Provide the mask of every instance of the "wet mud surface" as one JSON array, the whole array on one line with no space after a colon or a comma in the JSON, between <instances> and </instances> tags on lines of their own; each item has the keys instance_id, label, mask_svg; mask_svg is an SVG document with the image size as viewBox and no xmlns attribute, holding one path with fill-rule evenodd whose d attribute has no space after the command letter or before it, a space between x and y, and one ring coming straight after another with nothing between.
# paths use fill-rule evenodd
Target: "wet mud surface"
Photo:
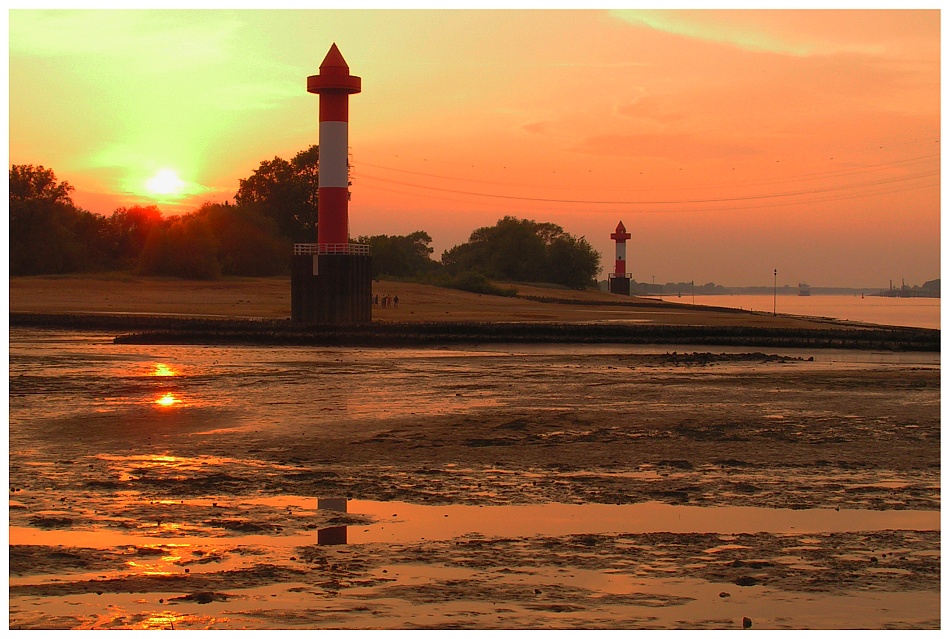
<instances>
[{"instance_id":1,"label":"wet mud surface","mask_svg":"<svg viewBox=\"0 0 950 639\"><path fill-rule=\"evenodd\" d=\"M745 615L759 628L939 628L940 526L822 531L781 530L730 532L711 514L729 507L854 512L940 511L939 360L834 358L815 351L792 353L645 353L626 350L416 351L412 353L330 350L305 352L218 348L194 352L100 344L16 349L11 341L10 520L10 626L26 628L739 628ZM662 504L710 509L709 525L688 532L468 533L446 538L420 527L412 541L360 543L360 535L390 525L378 515L318 508L317 500L330 497L379 502L477 507L552 504ZM165 361L176 374L163 379L148 372ZM318 531L337 530L334 545L320 545Z\"/></svg>"}]
</instances>

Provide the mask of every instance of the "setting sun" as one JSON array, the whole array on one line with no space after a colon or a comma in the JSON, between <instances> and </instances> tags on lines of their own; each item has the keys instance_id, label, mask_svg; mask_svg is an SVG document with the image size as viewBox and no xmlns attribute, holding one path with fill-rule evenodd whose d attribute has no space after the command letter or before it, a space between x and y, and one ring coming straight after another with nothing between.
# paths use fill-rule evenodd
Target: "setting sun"
<instances>
[{"instance_id":1,"label":"setting sun","mask_svg":"<svg viewBox=\"0 0 950 639\"><path fill-rule=\"evenodd\" d=\"M146 189L151 193L159 195L172 195L181 193L184 187L184 183L173 169L162 169L146 182Z\"/></svg>"}]
</instances>

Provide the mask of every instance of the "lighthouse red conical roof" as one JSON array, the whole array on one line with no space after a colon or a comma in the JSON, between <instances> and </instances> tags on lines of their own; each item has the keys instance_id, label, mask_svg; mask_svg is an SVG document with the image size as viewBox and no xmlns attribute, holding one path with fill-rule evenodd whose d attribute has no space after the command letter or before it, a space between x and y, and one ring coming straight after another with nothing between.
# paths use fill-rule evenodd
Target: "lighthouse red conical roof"
<instances>
[{"instance_id":1,"label":"lighthouse red conical roof","mask_svg":"<svg viewBox=\"0 0 950 639\"><path fill-rule=\"evenodd\" d=\"M339 49L334 42L332 45L320 66L321 71L328 67L343 68L348 72L349 68Z\"/></svg>"},{"instance_id":2,"label":"lighthouse red conical roof","mask_svg":"<svg viewBox=\"0 0 950 639\"><path fill-rule=\"evenodd\" d=\"M321 94L327 93L348 94L359 93L361 89L361 81L359 77L350 75L348 65L335 43L333 43L320 66L320 74L307 77L307 92Z\"/></svg>"}]
</instances>

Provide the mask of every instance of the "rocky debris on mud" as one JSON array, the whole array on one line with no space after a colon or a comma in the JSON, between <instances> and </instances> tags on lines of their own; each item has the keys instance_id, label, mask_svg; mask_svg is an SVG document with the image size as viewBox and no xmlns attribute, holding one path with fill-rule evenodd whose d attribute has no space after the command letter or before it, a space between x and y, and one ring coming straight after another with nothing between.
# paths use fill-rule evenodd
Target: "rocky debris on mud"
<instances>
[{"instance_id":1,"label":"rocky debris on mud","mask_svg":"<svg viewBox=\"0 0 950 639\"><path fill-rule=\"evenodd\" d=\"M35 516L37 517L31 517L29 521L32 526L43 529L55 529L68 528L72 527L74 523L74 519L66 517Z\"/></svg>"},{"instance_id":2,"label":"rocky debris on mud","mask_svg":"<svg viewBox=\"0 0 950 639\"><path fill-rule=\"evenodd\" d=\"M225 602L234 596L223 593L207 591L202 591L182 596L169 598L168 601L170 603L182 601L193 602L200 604L208 604L214 601L221 601Z\"/></svg>"}]
</instances>

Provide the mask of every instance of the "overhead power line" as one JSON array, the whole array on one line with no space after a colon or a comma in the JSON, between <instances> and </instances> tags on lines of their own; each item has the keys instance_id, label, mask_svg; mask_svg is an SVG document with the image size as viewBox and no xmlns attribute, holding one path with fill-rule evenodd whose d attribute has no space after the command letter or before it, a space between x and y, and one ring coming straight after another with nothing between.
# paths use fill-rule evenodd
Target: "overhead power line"
<instances>
[{"instance_id":1,"label":"overhead power line","mask_svg":"<svg viewBox=\"0 0 950 639\"><path fill-rule=\"evenodd\" d=\"M904 192L925 187L939 187L939 180L935 183L923 185L901 184L885 188L877 187L871 187L866 191L858 193L839 193L830 197L806 198L793 203L798 206L804 206L819 203L878 196ZM692 213L701 213L758 209L789 205L789 202L781 202L772 200L750 204L726 206L704 206L700 208L691 207L687 208L654 208L636 207L636 213L653 213L657 214L688 211ZM369 184L364 187L370 189L390 193L465 203L471 200L432 193L416 193L409 191L390 188ZM611 213L618 212L618 208L610 208L592 209L585 206L584 213ZM526 202L525 206L544 203Z\"/></svg>"},{"instance_id":2,"label":"overhead power line","mask_svg":"<svg viewBox=\"0 0 950 639\"><path fill-rule=\"evenodd\" d=\"M905 167L928 162L934 159L939 159L940 153L897 160L858 167L838 169L785 177L772 180L737 182L727 184L707 185L690 185L676 188L680 190L694 190L735 186L756 186L835 178L868 173L883 169ZM573 190L632 190L629 184L615 187L605 186L551 185L541 186L446 175L393 167L361 161L357 163L360 167L367 167L405 174L444 180L517 188Z\"/></svg>"},{"instance_id":3,"label":"overhead power line","mask_svg":"<svg viewBox=\"0 0 950 639\"><path fill-rule=\"evenodd\" d=\"M690 204L723 203L762 200L826 193L905 182L940 175L939 170L914 174L846 184L791 191L731 197L660 200L597 200L531 197L451 189L389 179L358 172L352 173L355 178L405 186L422 190L507 200L559 203L609 205L646 206Z\"/></svg>"}]
</instances>

